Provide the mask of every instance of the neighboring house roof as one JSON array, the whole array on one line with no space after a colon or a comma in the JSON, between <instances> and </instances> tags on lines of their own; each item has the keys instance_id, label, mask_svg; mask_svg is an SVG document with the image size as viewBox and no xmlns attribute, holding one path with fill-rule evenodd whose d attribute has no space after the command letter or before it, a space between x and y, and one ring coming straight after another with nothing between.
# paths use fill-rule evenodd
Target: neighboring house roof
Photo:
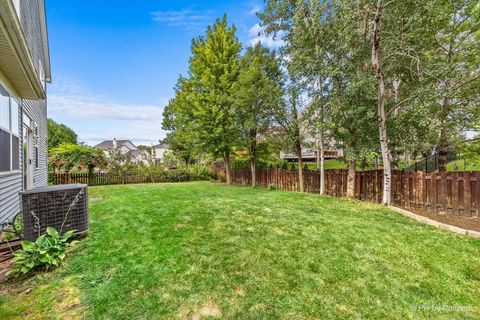
<instances>
[{"instance_id":1,"label":"neighboring house roof","mask_svg":"<svg viewBox=\"0 0 480 320\"><path fill-rule=\"evenodd\" d=\"M94 146L94 148L107 149L113 149L113 140L106 140ZM117 140L117 147L122 147L120 146L129 144L135 148L134 150L136 150L136 149L135 145L129 140ZM127 146L129 149L133 149L131 148Z\"/></svg>"},{"instance_id":2,"label":"neighboring house roof","mask_svg":"<svg viewBox=\"0 0 480 320\"><path fill-rule=\"evenodd\" d=\"M143 153L143 151L141 150L131 150L128 152L126 153L129 154L135 157Z\"/></svg>"}]
</instances>

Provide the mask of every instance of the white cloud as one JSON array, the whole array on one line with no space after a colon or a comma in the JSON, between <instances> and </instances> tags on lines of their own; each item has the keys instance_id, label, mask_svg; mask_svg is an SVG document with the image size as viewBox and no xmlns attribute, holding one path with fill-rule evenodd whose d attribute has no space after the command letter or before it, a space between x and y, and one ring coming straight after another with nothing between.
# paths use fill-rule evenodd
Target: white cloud
<instances>
[{"instance_id":1,"label":"white cloud","mask_svg":"<svg viewBox=\"0 0 480 320\"><path fill-rule=\"evenodd\" d=\"M151 12L152 19L157 22L168 26L177 27L181 27L187 29L194 29L206 27L213 19L211 11L203 11L188 9L183 9L181 10L158 11Z\"/></svg>"},{"instance_id":2,"label":"white cloud","mask_svg":"<svg viewBox=\"0 0 480 320\"><path fill-rule=\"evenodd\" d=\"M48 99L48 114L55 120L59 120L76 131L80 140L92 145L114 137L121 139L129 139L135 142L144 144L157 143L165 134L161 127L163 116L163 110L169 99L159 99L157 104L136 104L118 103L108 98L96 96L88 92L82 84L74 79L58 77L56 82L52 85Z\"/></svg>"},{"instance_id":3,"label":"white cloud","mask_svg":"<svg viewBox=\"0 0 480 320\"><path fill-rule=\"evenodd\" d=\"M274 38L274 37L269 35L269 36L266 35L263 28L257 23L250 28L249 33L250 41L249 39L249 43L252 47L253 46L259 42L264 46L269 48L274 49L278 48L284 45L284 41L278 36Z\"/></svg>"},{"instance_id":4,"label":"white cloud","mask_svg":"<svg viewBox=\"0 0 480 320\"><path fill-rule=\"evenodd\" d=\"M70 117L87 119L92 118L104 118L120 120L138 120L151 121L154 119L161 119L163 110L163 106L143 105L135 105L121 104L113 102L98 100L98 98L78 95L65 95L49 94L49 111L60 114L66 117Z\"/></svg>"}]
</instances>

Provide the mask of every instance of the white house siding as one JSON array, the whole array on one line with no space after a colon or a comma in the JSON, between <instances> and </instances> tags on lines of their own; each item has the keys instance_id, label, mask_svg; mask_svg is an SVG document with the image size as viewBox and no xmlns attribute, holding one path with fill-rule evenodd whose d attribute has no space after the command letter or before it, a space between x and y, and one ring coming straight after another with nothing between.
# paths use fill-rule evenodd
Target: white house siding
<instances>
[{"instance_id":1,"label":"white house siding","mask_svg":"<svg viewBox=\"0 0 480 320\"><path fill-rule=\"evenodd\" d=\"M22 189L22 176L21 172L17 172L19 173L14 173L0 176L0 223L11 220L14 216L14 215L20 211L20 202L19 193Z\"/></svg>"},{"instance_id":2,"label":"white house siding","mask_svg":"<svg viewBox=\"0 0 480 320\"><path fill-rule=\"evenodd\" d=\"M168 150L167 148L156 148L154 147L155 158L156 160L160 160L162 159L164 155Z\"/></svg>"},{"instance_id":3,"label":"white house siding","mask_svg":"<svg viewBox=\"0 0 480 320\"><path fill-rule=\"evenodd\" d=\"M23 100L19 110L20 114L19 118L20 124L20 145L23 145L23 136L22 115L24 111L38 126L38 159L33 158L34 163L33 176L34 187L47 185L48 181L47 150L47 130L46 105L45 101ZM23 162L21 149L19 150L20 156L20 170L12 173L0 174L0 223L11 220L20 210L20 199L19 192L23 190ZM38 167L34 166L38 160Z\"/></svg>"}]
</instances>

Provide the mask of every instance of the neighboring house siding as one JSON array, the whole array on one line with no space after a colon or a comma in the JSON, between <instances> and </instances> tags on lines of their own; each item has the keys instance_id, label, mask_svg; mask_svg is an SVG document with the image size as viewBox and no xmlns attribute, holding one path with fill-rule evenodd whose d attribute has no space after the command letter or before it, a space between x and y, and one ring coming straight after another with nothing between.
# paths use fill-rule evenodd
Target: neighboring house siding
<instances>
[{"instance_id":1,"label":"neighboring house siding","mask_svg":"<svg viewBox=\"0 0 480 320\"><path fill-rule=\"evenodd\" d=\"M158 160L162 159L164 155L168 150L169 149L163 148L155 148L154 150L155 154L155 158Z\"/></svg>"},{"instance_id":2,"label":"neighboring house siding","mask_svg":"<svg viewBox=\"0 0 480 320\"><path fill-rule=\"evenodd\" d=\"M38 132L37 142L38 154L38 158L34 155L33 159L34 163L34 172L33 174L34 186L43 186L48 184L48 172L47 159L48 155L47 146L47 132L48 128L47 121L47 113L46 102L41 100L37 101L23 99L23 111L37 124Z\"/></svg>"}]
</instances>

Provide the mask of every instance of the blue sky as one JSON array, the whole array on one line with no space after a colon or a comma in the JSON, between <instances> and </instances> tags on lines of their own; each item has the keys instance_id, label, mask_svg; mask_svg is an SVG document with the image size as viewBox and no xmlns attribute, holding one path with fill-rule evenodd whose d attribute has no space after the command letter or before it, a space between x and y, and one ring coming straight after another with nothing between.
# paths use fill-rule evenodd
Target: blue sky
<instances>
[{"instance_id":1,"label":"blue sky","mask_svg":"<svg viewBox=\"0 0 480 320\"><path fill-rule=\"evenodd\" d=\"M259 0L234 1L130 0L68 0L47 0L47 18L53 82L48 88L49 96L48 105L50 118L69 126L77 132L80 140L92 145L106 139L130 139L138 144L156 143L166 134L161 130L162 112L164 107L173 96L173 88L179 74L186 74L190 52L191 39L203 34L207 26L226 13L229 21L237 26L237 34L244 47L260 40L265 46L278 47L279 42L262 35L255 12L262 8L263 2Z\"/></svg>"}]
</instances>

